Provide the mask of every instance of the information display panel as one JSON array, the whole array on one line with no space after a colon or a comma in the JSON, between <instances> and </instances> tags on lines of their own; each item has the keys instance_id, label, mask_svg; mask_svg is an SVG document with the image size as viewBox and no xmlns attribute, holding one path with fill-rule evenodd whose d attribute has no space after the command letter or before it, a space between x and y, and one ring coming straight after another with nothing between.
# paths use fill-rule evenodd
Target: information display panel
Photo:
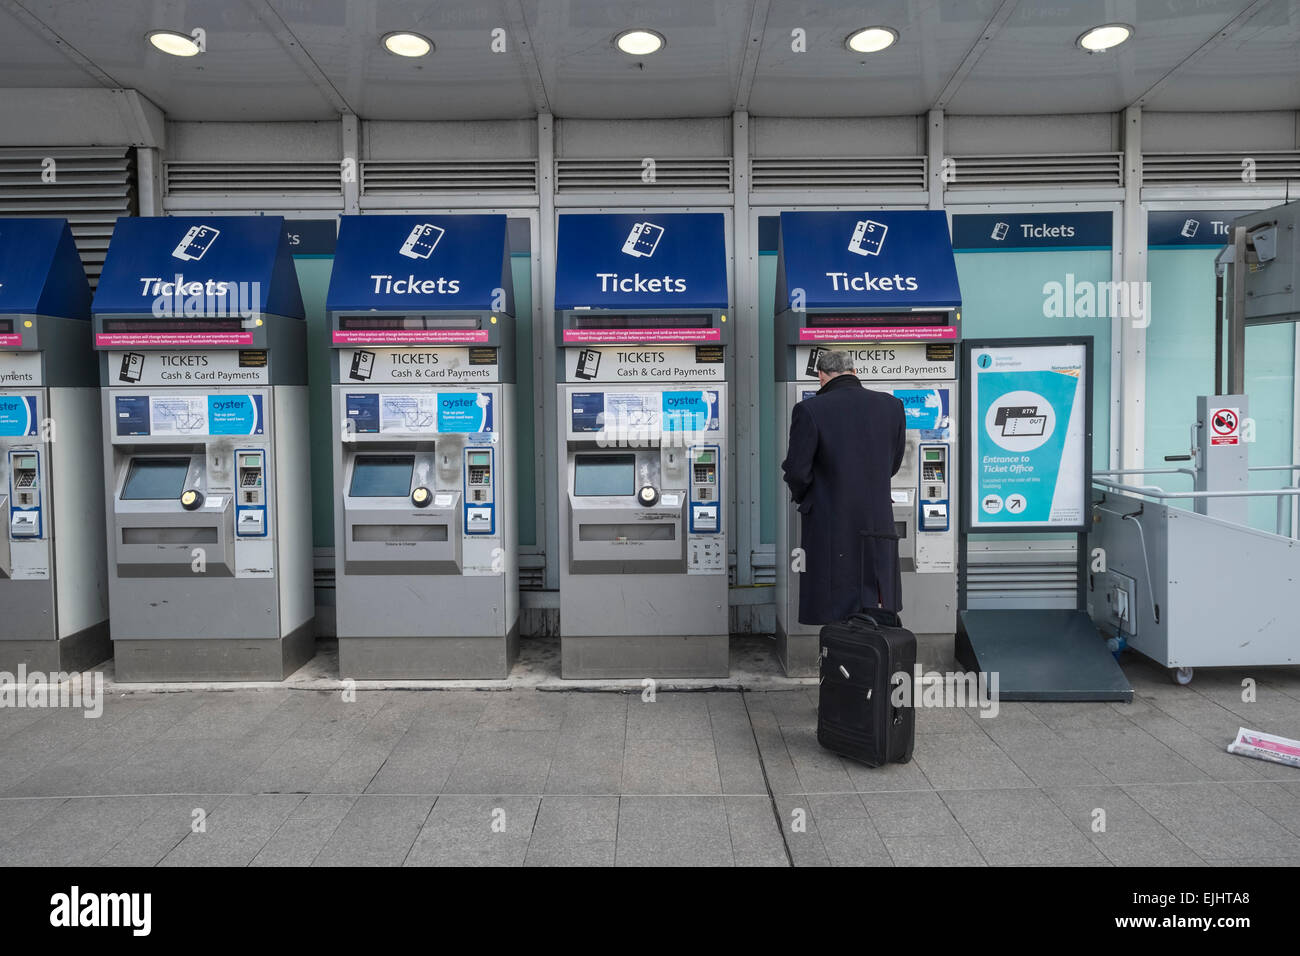
<instances>
[{"instance_id":1,"label":"information display panel","mask_svg":"<svg viewBox=\"0 0 1300 956\"><path fill-rule=\"evenodd\" d=\"M1087 497L1092 465L1092 336L1081 337L974 340L963 342L963 385L968 413L963 419L964 464L962 522L966 532L1087 532Z\"/></svg>"}]
</instances>

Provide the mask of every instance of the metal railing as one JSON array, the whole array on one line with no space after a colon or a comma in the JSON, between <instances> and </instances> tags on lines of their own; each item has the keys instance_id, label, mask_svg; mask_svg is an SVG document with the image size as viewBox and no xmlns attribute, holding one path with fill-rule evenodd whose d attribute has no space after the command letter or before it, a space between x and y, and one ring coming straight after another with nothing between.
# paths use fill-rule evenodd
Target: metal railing
<instances>
[{"instance_id":1,"label":"metal railing","mask_svg":"<svg viewBox=\"0 0 1300 956\"><path fill-rule=\"evenodd\" d=\"M1195 478L1197 472L1195 468L1157 468L1153 469L1122 469L1094 472L1092 478L1092 484L1106 489L1161 500L1193 500L1213 498L1240 498L1275 497L1277 501L1275 528L1278 535L1293 538L1297 537L1294 518L1290 523L1291 527L1284 531L1284 504L1300 495L1300 479L1283 489L1255 489L1216 491L1168 491L1157 485L1135 485L1113 480L1117 477L1128 475L1185 474ZM1300 471L1300 465L1252 466L1248 468L1248 472Z\"/></svg>"}]
</instances>

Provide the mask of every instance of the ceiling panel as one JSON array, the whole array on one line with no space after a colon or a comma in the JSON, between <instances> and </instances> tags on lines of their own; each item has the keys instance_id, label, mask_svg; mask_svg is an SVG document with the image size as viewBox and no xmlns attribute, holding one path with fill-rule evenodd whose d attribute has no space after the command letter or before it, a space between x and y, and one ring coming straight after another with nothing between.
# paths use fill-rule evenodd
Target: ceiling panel
<instances>
[{"instance_id":1,"label":"ceiling panel","mask_svg":"<svg viewBox=\"0 0 1300 956\"><path fill-rule=\"evenodd\" d=\"M524 72L517 38L508 36L505 53L492 52L492 31L508 26L500 3L489 0L430 3L425 0L391 0L371 4L332 0L269 0L271 5L352 109L366 118L385 120L435 119L440 120L521 118L536 113L533 96ZM410 30L432 39L436 52L422 58L406 58L389 54L380 43L385 33Z\"/></svg>"},{"instance_id":2,"label":"ceiling panel","mask_svg":"<svg viewBox=\"0 0 1300 956\"><path fill-rule=\"evenodd\" d=\"M257 120L324 119L336 114L329 100L313 83L245 0L155 0L149 3L91 2L87 0L26 0L25 7L123 87L139 90L175 120ZM205 30L207 53L191 58L170 57L155 50L144 37L151 30L167 29L188 34L197 27Z\"/></svg>"},{"instance_id":3,"label":"ceiling panel","mask_svg":"<svg viewBox=\"0 0 1300 956\"><path fill-rule=\"evenodd\" d=\"M1300 5L1290 0L1275 0L1259 11L1227 38L1179 70L1174 79L1159 89L1145 104L1148 108L1162 110L1300 110Z\"/></svg>"},{"instance_id":4,"label":"ceiling panel","mask_svg":"<svg viewBox=\"0 0 1300 956\"><path fill-rule=\"evenodd\" d=\"M0 6L0 88L35 87L97 87L101 85L92 73L77 65L51 42L4 6Z\"/></svg>"},{"instance_id":5,"label":"ceiling panel","mask_svg":"<svg viewBox=\"0 0 1300 956\"><path fill-rule=\"evenodd\" d=\"M1250 4L1248 0L1072 0L1068 3L1021 2L1003 28L997 33L947 108L954 113L1028 114L1115 111L1128 106ZM1074 45L1077 36L1093 26L1119 21L1135 26L1135 35L1121 46L1107 53L1089 54Z\"/></svg>"},{"instance_id":6,"label":"ceiling panel","mask_svg":"<svg viewBox=\"0 0 1300 956\"><path fill-rule=\"evenodd\" d=\"M810 2L806 0L776 0L772 3L749 105L750 112L757 115L810 116L894 115L922 113L929 109L978 38L1001 0L947 0L924 3L893 2L869 4L850 2ZM873 54L854 54L843 45L849 33L868 25L886 25L900 32L899 40L887 50ZM798 28L807 32L807 52L792 50L792 31Z\"/></svg>"},{"instance_id":7,"label":"ceiling panel","mask_svg":"<svg viewBox=\"0 0 1300 956\"><path fill-rule=\"evenodd\" d=\"M746 47L752 4L749 0L675 0L660 2L616 0L566 0L562 2L526 3L528 26L537 50L542 79L555 115L579 118L641 118L725 116L734 109L737 80ZM637 59L619 52L611 42L618 33L633 27L649 27L665 36L667 45L655 55Z\"/></svg>"},{"instance_id":8,"label":"ceiling panel","mask_svg":"<svg viewBox=\"0 0 1300 956\"><path fill-rule=\"evenodd\" d=\"M915 115L931 107L975 46L1002 0L769 0L750 89L740 90L755 0L110 0L3 0L0 4L0 88L120 86L138 90L175 120L258 121L329 119L346 108L369 120L501 119L531 116L540 106L560 117L606 119L725 116L735 109L738 95L753 115L818 117ZM1058 114L1117 111L1160 84L1145 105L1156 110L1300 109L1300 0L1274 0L1202 56L1183 62L1250 5L1250 0L1020 0L946 106L954 114ZM208 52L193 59L169 57L150 48L143 36L152 29L191 30L206 30ZM1111 53L1091 56L1073 46L1076 37L1089 26L1118 20L1136 25L1136 37ZM615 34L634 25L659 30L669 41L662 52L639 60L620 53L611 45ZM875 23L898 29L900 42L881 54L855 55L842 46L848 32ZM438 47L430 57L408 60L385 53L378 38L400 28L427 34ZM25 8L74 51L72 55L12 12ZM507 52L491 52L492 30L508 30ZM791 30L806 30L807 52L793 52ZM535 55L543 89L535 92L531 63ZM525 30L533 50L520 46Z\"/></svg>"}]
</instances>

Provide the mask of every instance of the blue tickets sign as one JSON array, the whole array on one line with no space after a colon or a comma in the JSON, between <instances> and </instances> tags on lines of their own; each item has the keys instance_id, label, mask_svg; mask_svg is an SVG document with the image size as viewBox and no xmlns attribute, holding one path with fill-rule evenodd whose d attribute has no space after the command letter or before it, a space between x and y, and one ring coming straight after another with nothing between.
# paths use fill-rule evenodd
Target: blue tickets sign
<instances>
[{"instance_id":1,"label":"blue tickets sign","mask_svg":"<svg viewBox=\"0 0 1300 956\"><path fill-rule=\"evenodd\" d=\"M514 292L509 257L507 217L503 215L350 215L341 217L337 245L327 300L328 311L369 310L392 312L467 310L514 314Z\"/></svg>"},{"instance_id":2,"label":"blue tickets sign","mask_svg":"<svg viewBox=\"0 0 1300 956\"><path fill-rule=\"evenodd\" d=\"M88 281L67 221L60 219L16 219L0 218L0 315L29 314L89 319L90 293ZM21 342L3 342L2 345L19 345ZM12 335L22 335L16 328Z\"/></svg>"},{"instance_id":3,"label":"blue tickets sign","mask_svg":"<svg viewBox=\"0 0 1300 956\"><path fill-rule=\"evenodd\" d=\"M871 211L787 212L780 215L780 228L776 310L861 309L954 309L960 307L961 297L945 213L938 211Z\"/></svg>"},{"instance_id":4,"label":"blue tickets sign","mask_svg":"<svg viewBox=\"0 0 1300 956\"><path fill-rule=\"evenodd\" d=\"M96 314L151 316L162 314L179 316L260 313L299 318L305 317L295 269L283 232L282 216L215 216L211 217L121 217L117 221L91 309Z\"/></svg>"},{"instance_id":5,"label":"blue tickets sign","mask_svg":"<svg viewBox=\"0 0 1300 956\"><path fill-rule=\"evenodd\" d=\"M1166 210L1148 212L1148 248L1185 248L1206 247L1221 248L1231 242L1231 227L1233 220L1254 210Z\"/></svg>"},{"instance_id":6,"label":"blue tickets sign","mask_svg":"<svg viewBox=\"0 0 1300 956\"><path fill-rule=\"evenodd\" d=\"M961 252L1046 250L1059 249L1105 249L1111 247L1113 239L1111 212L1046 212L1042 213L960 214L953 216L953 248Z\"/></svg>"},{"instance_id":7,"label":"blue tickets sign","mask_svg":"<svg viewBox=\"0 0 1300 956\"><path fill-rule=\"evenodd\" d=\"M589 308L639 310L728 309L725 220L721 213L671 213L651 212L623 214L561 214L558 227L555 305L556 310Z\"/></svg>"}]
</instances>

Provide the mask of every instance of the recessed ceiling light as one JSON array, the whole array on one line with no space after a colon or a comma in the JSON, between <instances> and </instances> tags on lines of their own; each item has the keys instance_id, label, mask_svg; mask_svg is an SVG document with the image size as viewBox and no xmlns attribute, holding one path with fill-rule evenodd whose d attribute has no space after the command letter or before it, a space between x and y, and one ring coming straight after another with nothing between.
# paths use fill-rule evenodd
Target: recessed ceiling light
<instances>
[{"instance_id":1,"label":"recessed ceiling light","mask_svg":"<svg viewBox=\"0 0 1300 956\"><path fill-rule=\"evenodd\" d=\"M432 41L421 35L409 32L400 31L385 34L382 38L382 44L389 53L405 57L421 57L430 53L434 48Z\"/></svg>"},{"instance_id":2,"label":"recessed ceiling light","mask_svg":"<svg viewBox=\"0 0 1300 956\"><path fill-rule=\"evenodd\" d=\"M665 38L660 34L651 30L638 28L625 31L617 35L614 42L618 49L626 54L636 56L644 56L652 54L660 50L666 43Z\"/></svg>"},{"instance_id":3,"label":"recessed ceiling light","mask_svg":"<svg viewBox=\"0 0 1300 956\"><path fill-rule=\"evenodd\" d=\"M151 31L146 36L148 40L155 48L164 53L175 56L186 57L195 56L201 52L200 46L194 38L182 33L166 30Z\"/></svg>"},{"instance_id":4,"label":"recessed ceiling light","mask_svg":"<svg viewBox=\"0 0 1300 956\"><path fill-rule=\"evenodd\" d=\"M1102 25L1092 28L1084 33L1076 40L1076 44L1081 48L1090 53L1097 53L1104 52L1121 44L1130 38L1134 32L1134 28L1126 24L1118 23Z\"/></svg>"},{"instance_id":5,"label":"recessed ceiling light","mask_svg":"<svg viewBox=\"0 0 1300 956\"><path fill-rule=\"evenodd\" d=\"M851 51L859 53L872 53L881 51L893 45L899 37L898 31L886 26L870 26L854 32L846 38L845 45Z\"/></svg>"}]
</instances>

